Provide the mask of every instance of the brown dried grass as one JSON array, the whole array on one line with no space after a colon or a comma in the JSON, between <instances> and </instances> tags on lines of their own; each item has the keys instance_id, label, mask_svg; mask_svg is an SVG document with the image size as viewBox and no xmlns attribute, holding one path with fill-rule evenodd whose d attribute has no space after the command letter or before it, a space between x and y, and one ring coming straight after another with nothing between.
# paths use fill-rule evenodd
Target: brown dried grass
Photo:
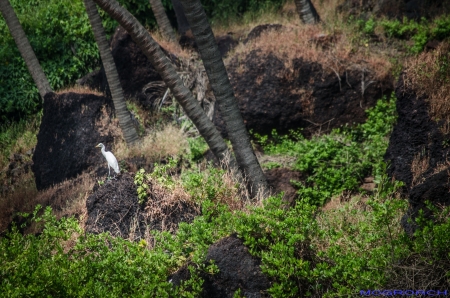
<instances>
[{"instance_id":1,"label":"brown dried grass","mask_svg":"<svg viewBox=\"0 0 450 298\"><path fill-rule=\"evenodd\" d=\"M21 177L23 182L21 187L10 193L3 198L0 198L0 233L5 232L12 220L14 215L19 212L31 213L39 203L42 206L51 206L56 217L60 218L64 216L74 216L80 219L83 227L87 212L85 204L86 200L94 185L95 181L90 174L85 173L74 179L65 181L41 192L37 191L34 181L34 176L31 172ZM27 229L26 233L34 233L38 232L34 224Z\"/></svg>"},{"instance_id":2,"label":"brown dried grass","mask_svg":"<svg viewBox=\"0 0 450 298\"><path fill-rule=\"evenodd\" d=\"M433 256L425 254L414 254L410 255L399 264L392 264L389 273L389 277L385 286L385 288L410 289L438 289L443 287L441 286L450 284L450 279L448 276L448 268L450 268L450 258L446 257L443 258L438 261L433 261Z\"/></svg>"},{"instance_id":3,"label":"brown dried grass","mask_svg":"<svg viewBox=\"0 0 450 298\"><path fill-rule=\"evenodd\" d=\"M420 152L414 156L414 157L411 164L412 182L411 186L413 187L418 185L424 182L425 178L423 175L429 168L430 157L428 156L424 156L424 154Z\"/></svg>"},{"instance_id":4,"label":"brown dried grass","mask_svg":"<svg viewBox=\"0 0 450 298\"><path fill-rule=\"evenodd\" d=\"M171 42L162 37L162 35L157 31L151 31L149 32L153 39L164 49L178 57L182 58L189 59L192 54L192 51L188 49L184 49L179 45L178 40L176 42ZM178 39L178 35L177 38Z\"/></svg>"},{"instance_id":5,"label":"brown dried grass","mask_svg":"<svg viewBox=\"0 0 450 298\"><path fill-rule=\"evenodd\" d=\"M339 231L343 231L343 236L335 244L339 245L343 250L350 251L357 253L364 253L365 250L353 241L353 237L362 237L353 230L348 228L349 225L360 227L364 226L364 222L371 221L373 208L367 203L370 197L366 195L343 193L341 196L335 197L322 207L317 217L317 221L320 230L328 231L333 229ZM404 212L399 212L393 219L389 228L393 239L404 232L400 224ZM328 249L330 245L329 238L313 237L313 244L317 247L319 251L324 251ZM391 198L385 200L402 200L398 193ZM381 246L386 239L380 239ZM365 245L374 245L374 243L368 243ZM369 250L371 247L367 247Z\"/></svg>"},{"instance_id":6,"label":"brown dried grass","mask_svg":"<svg viewBox=\"0 0 450 298\"><path fill-rule=\"evenodd\" d=\"M206 189L199 189L197 195L200 194L201 198L195 198L185 190L179 178L173 175L174 183L169 186L161 184L156 178L147 176L146 184L150 186L147 191L148 197L145 209L148 222L156 222L159 230L174 233L178 230L178 225L173 218L182 214L183 220L192 221L194 217L199 215L201 211L199 201L205 199L202 194L206 195ZM251 207L257 206L261 207L265 198L262 192L258 192L257 198L251 198L249 190L243 184L239 183L239 179L231 169L223 172L219 178L208 182L208 188L215 188L217 191L213 200L217 204L227 205L232 212L238 211L242 211L247 213L251 212ZM146 242L147 248L153 248L155 240L151 232L150 227L148 227L143 238ZM138 226L137 217L132 223L128 239L131 241L138 239L133 231L137 231ZM204 161L198 165L198 169L208 175L217 175L209 173L211 166ZM202 185L206 186L206 182Z\"/></svg>"},{"instance_id":7,"label":"brown dried grass","mask_svg":"<svg viewBox=\"0 0 450 298\"><path fill-rule=\"evenodd\" d=\"M160 129L154 131L141 139L141 141L136 145L128 148L123 140L116 138L115 149L114 153L118 159L121 159L133 157L144 157L149 160L159 160L164 157L175 156L179 155L189 149L189 146L186 137L180 129L171 124L167 124Z\"/></svg>"},{"instance_id":8,"label":"brown dried grass","mask_svg":"<svg viewBox=\"0 0 450 298\"><path fill-rule=\"evenodd\" d=\"M223 35L231 31L234 37L241 39L245 38L252 29L258 25L274 23L283 25L284 29L264 33L258 38L246 44L240 43L224 62L228 64L234 56L242 60L254 50L259 51L263 60L270 52L284 61L288 70L287 76L294 74L292 66L292 60L301 58L309 62L317 62L324 66L326 72L341 75L348 69L355 68L372 70L374 73L371 79L376 81L387 78L391 74L392 65L382 52L371 50L368 43L365 48L360 46L361 38L360 33L355 30L354 25L349 25L345 17L337 12L337 6L341 4L344 0L336 0L322 1L317 0L312 1L323 21L320 25L303 25L299 18L293 1L287 1L279 12L269 12L248 21L245 17L230 26L223 26L219 24L213 27L216 36ZM244 71L244 66L239 65L240 70Z\"/></svg>"},{"instance_id":9,"label":"brown dried grass","mask_svg":"<svg viewBox=\"0 0 450 298\"><path fill-rule=\"evenodd\" d=\"M86 86L75 85L73 86L67 87L60 89L55 92L56 94L60 94L67 93L71 92L79 94L93 94L99 96L104 96L104 94L97 90L92 89Z\"/></svg>"},{"instance_id":10,"label":"brown dried grass","mask_svg":"<svg viewBox=\"0 0 450 298\"><path fill-rule=\"evenodd\" d=\"M30 172L21 176L21 184L13 190L2 197L0 197L0 234L4 233L7 229L11 222L15 213L20 212L31 212L38 203L35 199L38 193L34 181L34 176L32 172Z\"/></svg>"},{"instance_id":11,"label":"brown dried grass","mask_svg":"<svg viewBox=\"0 0 450 298\"><path fill-rule=\"evenodd\" d=\"M172 215L180 215L184 218L193 220L191 219L200 214L200 207L192 199L190 195L186 192L179 182L173 187L168 188L158 183L155 179L151 179L149 182L150 187L149 192L150 199L147 201L145 209L147 216L150 222L159 222L161 230L173 233L178 229L178 223L175 223L172 219Z\"/></svg>"},{"instance_id":12,"label":"brown dried grass","mask_svg":"<svg viewBox=\"0 0 450 298\"><path fill-rule=\"evenodd\" d=\"M316 62L322 65L327 73L341 74L348 70L357 68L361 70L368 69L374 71L373 80L379 80L388 76L391 70L391 63L379 54L369 52L362 50L357 50L353 47L348 35L343 32L327 34L320 26L297 26L289 24L280 30L265 32L258 38L249 42L245 45L241 43L235 50L235 54L230 56L225 62L229 62L234 57L245 57L255 51L263 58L270 54L274 55L283 61L287 70L284 76L290 77L296 74L293 65L293 59L301 59L311 62Z\"/></svg>"},{"instance_id":13,"label":"brown dried grass","mask_svg":"<svg viewBox=\"0 0 450 298\"><path fill-rule=\"evenodd\" d=\"M425 97L429 104L429 112L432 119L436 121L443 120L440 128L442 133L446 135L450 133L450 78L450 44L442 43L436 50L422 53L415 57L410 58L407 62L403 76L406 89L414 91L418 97Z\"/></svg>"}]
</instances>

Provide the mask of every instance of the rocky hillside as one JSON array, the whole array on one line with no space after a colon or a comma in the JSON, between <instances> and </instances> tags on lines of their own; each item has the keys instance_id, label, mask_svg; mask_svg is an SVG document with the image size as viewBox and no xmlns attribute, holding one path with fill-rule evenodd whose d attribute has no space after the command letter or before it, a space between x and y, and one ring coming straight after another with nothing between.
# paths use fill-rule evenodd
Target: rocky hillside
<instances>
[{"instance_id":1,"label":"rocky hillside","mask_svg":"<svg viewBox=\"0 0 450 298\"><path fill-rule=\"evenodd\" d=\"M2 163L0 203L0 289L6 295L66 296L237 297L314 297L361 296L361 291L374 295L381 291L387 295L394 289L417 291L446 291L450 283L450 207L448 178L450 70L449 55L450 18L440 2L428 1L426 7L415 1L318 1L313 1L323 22L318 25L301 24L293 2L287 2L278 11L263 13L229 25L215 24L213 28L241 114L270 187L271 195L254 197L230 167L219 163L148 59L126 31L119 25L111 38L111 47L131 116L142 141L136 147L127 147L121 135L103 68L78 79L78 86L48 94L36 122L15 128L17 139ZM156 38L185 84L225 139L229 136L193 38L187 34L178 45ZM101 142L117 157L121 174L109 180L106 161L96 145ZM419 39L424 33L430 40Z\"/></svg>"}]
</instances>

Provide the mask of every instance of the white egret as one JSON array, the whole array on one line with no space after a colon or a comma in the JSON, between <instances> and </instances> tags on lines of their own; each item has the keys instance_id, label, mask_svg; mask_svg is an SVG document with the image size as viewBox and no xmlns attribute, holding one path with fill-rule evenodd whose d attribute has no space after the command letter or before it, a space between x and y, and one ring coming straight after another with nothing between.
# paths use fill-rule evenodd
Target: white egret
<instances>
[{"instance_id":1,"label":"white egret","mask_svg":"<svg viewBox=\"0 0 450 298\"><path fill-rule=\"evenodd\" d=\"M101 147L101 151L103 155L106 159L108 164L108 168L109 172L108 176L110 179L110 168L113 168L114 172L118 174L120 173L119 166L116 158L111 152L107 151L105 151L105 146L101 143L100 143L95 147Z\"/></svg>"}]
</instances>

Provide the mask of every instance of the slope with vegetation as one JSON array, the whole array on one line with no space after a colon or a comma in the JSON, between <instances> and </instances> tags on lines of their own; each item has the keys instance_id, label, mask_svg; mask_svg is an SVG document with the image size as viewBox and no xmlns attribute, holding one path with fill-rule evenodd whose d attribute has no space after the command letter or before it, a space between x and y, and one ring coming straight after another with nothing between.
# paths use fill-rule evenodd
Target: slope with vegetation
<instances>
[{"instance_id":1,"label":"slope with vegetation","mask_svg":"<svg viewBox=\"0 0 450 298\"><path fill-rule=\"evenodd\" d=\"M205 158L207 146L186 118L179 119L177 104L168 103L151 115L134 101L129 103L145 133L141 147L127 148L123 140L116 139L113 151L127 173L117 181L103 181L87 174L40 192L36 190L32 173L21 173L22 185L12 184L8 169L12 152L27 159L27 151L34 147L41 116L4 126L0 134L2 160L0 177L8 192L0 192L0 291L7 297L23 296L194 297L204 295L209 276L219 276L224 269L206 257L212 245L227 237L238 237L271 283L262 295L277 297L358 297L361 290L382 289L447 290L450 283L450 207L426 202L427 211L420 211L408 221L416 227L406 233L401 223L404 215L411 206L407 199L410 181L400 182L388 176L390 165L383 159L394 127L404 111L398 105L405 102L400 91L374 100L376 104L365 111L367 121L306 135L299 128L283 133L273 131L268 135L253 133L253 143L265 171L289 169L301 173L300 180L291 182L297 191L295 201L284 201L282 193L266 198L251 198L250 194L230 172L216 166ZM338 5L332 1L313 1L321 18L322 27L297 26L293 30L263 33L263 37L246 47L239 45L225 62L239 61L257 47L285 59L287 75L294 76L290 71L293 55L306 55L312 60L330 64L347 57L356 57L398 77L402 66L407 65L405 81L419 97L429 97L430 117L444 135L448 134L448 110L443 99L448 93L448 54L439 51L418 55L401 48L403 37L406 43L414 42L413 52L421 52L426 43L414 37L421 32L443 32L450 27L445 16L417 23L391 20L375 17L365 20L345 19L331 11ZM214 1L204 1L205 8L213 17L216 32L247 33L256 25L272 22L299 22L293 3L267 1L266 12L244 14L240 21L226 23L227 14L242 13L255 2L240 1L236 7L224 0L214 11ZM130 182L132 176L137 190L132 195L135 218L128 215L126 232L86 233L95 230L96 218L86 210L86 201L93 202L99 188L104 196ZM292 54L298 43L322 31L331 39L328 50L305 43L305 52ZM237 285L227 291L236 297L246 296L246 289ZM432 161L433 166L421 172L419 184L434 171L437 161ZM405 35L396 35L391 32L412 24L418 24ZM448 43L448 33L439 37L443 50ZM268 36L280 45L278 49L267 42ZM163 118L180 120L162 124ZM431 82L435 88L424 89ZM113 231L115 227L107 227L103 230ZM340 35L340 42L332 39ZM136 223L137 218L147 224Z\"/></svg>"}]
</instances>

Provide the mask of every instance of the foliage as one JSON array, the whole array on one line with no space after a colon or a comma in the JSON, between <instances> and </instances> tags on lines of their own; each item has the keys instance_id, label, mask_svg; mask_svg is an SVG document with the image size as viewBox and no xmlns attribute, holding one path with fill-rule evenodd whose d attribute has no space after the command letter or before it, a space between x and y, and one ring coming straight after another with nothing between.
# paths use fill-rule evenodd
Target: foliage
<instances>
[{"instance_id":1,"label":"foliage","mask_svg":"<svg viewBox=\"0 0 450 298\"><path fill-rule=\"evenodd\" d=\"M275 280L269 292L273 297L287 297L298 296L299 290L307 296L308 292L303 287L313 282L318 277L312 274L313 265L309 260L311 252L309 242L313 233L317 232L317 225L314 219L315 207L308 204L299 203L295 207L287 209L283 207L284 203L280 197L269 198L264 204L264 208L253 208L249 215L242 214L236 225L239 237L244 238L244 244L249 247L250 253L262 259L262 271Z\"/></svg>"},{"instance_id":2,"label":"foliage","mask_svg":"<svg viewBox=\"0 0 450 298\"><path fill-rule=\"evenodd\" d=\"M151 252L143 247L119 238L113 238L107 234L95 235L89 234L83 235L77 221L73 218L64 218L57 220L51 213L51 209L47 208L42 216L37 216L38 208L33 215L33 220L37 223L44 223L44 228L42 234L38 236L31 235L22 236L16 227L6 237L0 240L1 253L0 258L0 287L3 294L8 297L23 296L42 296L77 297L85 296L106 297L142 296L144 292L149 296L168 297L172 287L166 280L170 261L170 257L161 250L155 250Z\"/></svg>"},{"instance_id":3,"label":"foliage","mask_svg":"<svg viewBox=\"0 0 450 298\"><path fill-rule=\"evenodd\" d=\"M337 210L332 214L323 213L320 220L323 226L321 239L327 242L327 249L318 253L321 259L328 260L332 265L327 268L333 273L333 280L338 280L332 284L333 288L325 297L343 296L353 294L360 289L371 288L383 288L387 281L390 266L402 258L408 255L408 249L405 245L407 238L399 224L399 218L406 209L407 204L404 200L395 198L395 193L402 183L391 183L385 174L376 177L377 188L373 196L368 199L366 209L361 209L354 205L348 204Z\"/></svg>"},{"instance_id":4,"label":"foliage","mask_svg":"<svg viewBox=\"0 0 450 298\"><path fill-rule=\"evenodd\" d=\"M53 89L57 90L69 85L74 84L76 80L99 67L100 63L99 55L82 1L56 0L38 0L28 1L10 0L15 11L38 59ZM41 108L41 101L36 87L17 48L4 20L0 17L0 122L4 122L11 118L19 119L35 113ZM203 3L208 16L213 19L222 20L227 19L233 16L238 16L247 11L259 11L273 7L279 7L285 2L281 0L266 0L262 2L253 0L227 1L208 0ZM145 26L152 29L157 25L150 7L148 0L134 0L130 1L118 0L126 8ZM99 9L107 35L111 37L117 23ZM170 0L162 0L163 4L175 25L175 17Z\"/></svg>"},{"instance_id":5,"label":"foliage","mask_svg":"<svg viewBox=\"0 0 450 298\"><path fill-rule=\"evenodd\" d=\"M411 53L416 54L422 52L428 41L435 40L441 41L449 37L450 33L450 16L444 15L431 20L429 20L423 17L418 21L413 19L409 19L405 17L401 20L397 19L377 19L371 18L367 20L356 20L356 27L358 31L370 36L374 34L376 30L383 31L385 36L389 38L395 38L405 40L411 40L414 44L408 48ZM349 18L349 23L355 22L353 18Z\"/></svg>"},{"instance_id":6,"label":"foliage","mask_svg":"<svg viewBox=\"0 0 450 298\"><path fill-rule=\"evenodd\" d=\"M12 152L24 154L27 151L35 147L37 140L37 131L40 124L42 115L39 113L35 116L31 117L28 119L23 119L19 121L10 123L5 123L0 126L0 169L4 167L10 156Z\"/></svg>"},{"instance_id":7,"label":"foliage","mask_svg":"<svg viewBox=\"0 0 450 298\"><path fill-rule=\"evenodd\" d=\"M370 35L374 34L376 23L374 19L372 18L370 18L370 19L366 21L362 20L358 20L357 23L359 27L360 30L364 33L368 35Z\"/></svg>"},{"instance_id":8,"label":"foliage","mask_svg":"<svg viewBox=\"0 0 450 298\"><path fill-rule=\"evenodd\" d=\"M197 138L189 138L188 141L190 150L189 151L189 156L188 158L194 162L197 162L203 158L204 154L208 149L209 148L206 142L203 138L199 137Z\"/></svg>"},{"instance_id":9,"label":"foliage","mask_svg":"<svg viewBox=\"0 0 450 298\"><path fill-rule=\"evenodd\" d=\"M325 152L323 142L329 142L329 147L338 154L344 149L334 141L362 142L367 150L372 150L373 158L378 157L372 170L375 176L376 190L365 203L358 199L344 203L339 208L323 211L305 192L295 206L289 208L280 196L269 198L260 206L234 211L221 199L236 193L223 179L225 171L208 166L206 171L189 170L182 173L181 180L185 189L201 207L202 212L191 224L181 223L176 234L153 231L153 247L149 250L145 240L135 243L105 234L83 234L75 218L55 219L48 208L41 217L36 209L32 217L37 224L43 224L42 234L23 236L16 227L0 241L0 290L8 296L21 295L78 297L83 296L117 297L122 296L177 297L197 297L201 291L203 281L200 274L217 274L217 264L204 262L208 247L223 237L236 232L252 254L262 260L261 270L273 281L268 293L274 297L320 296L328 297L352 296L360 290L372 287L380 288L395 277L393 266L402 260L417 256L427 262L441 261L449 257L450 238L448 234L450 209L438 210L434 207L435 221L419 216L414 239L407 236L398 223L407 206L406 201L397 198L396 193L401 184L391 182L384 173L386 169L379 152L385 147L383 141L395 119L392 106L394 101L380 100L376 107L368 111L368 121L354 128L341 130L342 139L337 138L339 131L333 132L333 139L308 145L311 151ZM295 155L300 148L305 156L309 154L299 142L307 142L296 133L295 140L276 135L277 144L266 139L265 148L271 152L283 152ZM166 176L178 165L174 159L163 165L156 164L152 175L141 171L136 176L136 181L147 175L165 187L171 187L175 178ZM190 278L176 287L166 281L172 273L184 266L190 271ZM328 154L322 154L323 162L315 162L318 168L331 168L342 174L340 162L332 162Z\"/></svg>"},{"instance_id":10,"label":"foliage","mask_svg":"<svg viewBox=\"0 0 450 298\"><path fill-rule=\"evenodd\" d=\"M149 187L147 183L145 183L145 180L147 180L148 174L146 175L144 169L140 169L136 174L134 180L134 182L137 186L137 191L139 204L143 204L145 201L148 195L147 196L147 191Z\"/></svg>"},{"instance_id":11,"label":"foliage","mask_svg":"<svg viewBox=\"0 0 450 298\"><path fill-rule=\"evenodd\" d=\"M416 54L421 52L424 48L427 42L431 40L442 40L446 38L450 35L450 16L443 16L430 21L422 17L419 22L405 18L401 21L397 20L385 20L381 21L381 25L384 29L387 37L393 37L403 39L413 39L414 45L410 48L411 52Z\"/></svg>"},{"instance_id":12,"label":"foliage","mask_svg":"<svg viewBox=\"0 0 450 298\"><path fill-rule=\"evenodd\" d=\"M170 174L172 170L173 171L177 164L177 160L169 157L168 164L162 165L155 163L154 168L152 173L146 174L144 169L140 169L136 174L133 182L137 185L137 189L139 204L143 204L147 198L148 194L149 186L147 182L152 180L158 183L162 186L170 190L173 190L175 186L175 181Z\"/></svg>"},{"instance_id":13,"label":"foliage","mask_svg":"<svg viewBox=\"0 0 450 298\"><path fill-rule=\"evenodd\" d=\"M26 1L10 0L12 5L39 61L53 89L57 90L63 87L74 83L79 78L98 67L100 63L99 55L84 6L82 1L70 1L42 0ZM0 19L0 123L12 117L19 118L35 113L41 106L38 92L3 18ZM148 1L141 0L121 1L143 24L152 25L154 21ZM99 10L108 37L112 34L118 24L101 10Z\"/></svg>"},{"instance_id":14,"label":"foliage","mask_svg":"<svg viewBox=\"0 0 450 298\"><path fill-rule=\"evenodd\" d=\"M299 132L291 132L291 136L279 136L276 132L272 132L271 142L267 137L259 137L266 154L287 154L297 158L293 168L309 175L304 183L297 182L299 196L313 204L322 206L326 200L347 190L356 190L364 177L377 174L381 171L381 162L388 143L387 137L396 119L395 112L395 97L388 100L384 98L377 102L375 107L367 111L368 119L365 123L352 128L337 129L332 131L329 135L317 136L309 140L305 139Z\"/></svg>"}]
</instances>

